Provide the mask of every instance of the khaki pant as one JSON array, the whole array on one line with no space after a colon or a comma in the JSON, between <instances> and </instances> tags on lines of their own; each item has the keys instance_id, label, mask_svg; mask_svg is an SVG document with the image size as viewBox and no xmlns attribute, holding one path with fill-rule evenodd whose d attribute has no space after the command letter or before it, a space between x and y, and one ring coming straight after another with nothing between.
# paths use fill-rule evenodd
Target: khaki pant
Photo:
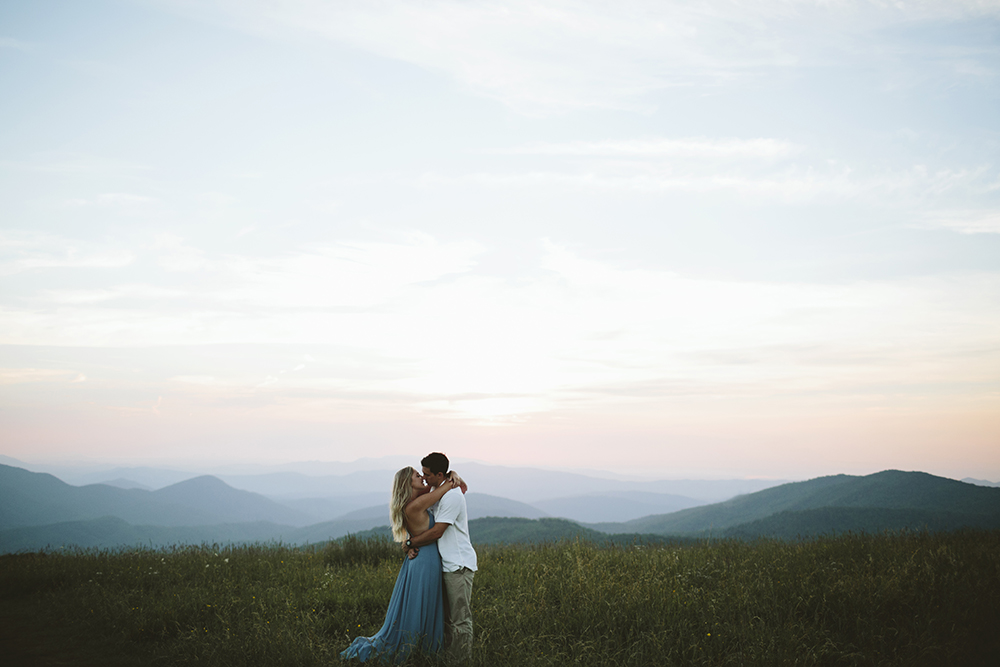
<instances>
[{"instance_id":1,"label":"khaki pant","mask_svg":"<svg viewBox=\"0 0 1000 667\"><path fill-rule=\"evenodd\" d=\"M450 664L456 664L471 659L473 635L473 622L471 610L471 593L475 572L464 567L457 572L442 572L445 621L444 626L444 641L445 659Z\"/></svg>"}]
</instances>

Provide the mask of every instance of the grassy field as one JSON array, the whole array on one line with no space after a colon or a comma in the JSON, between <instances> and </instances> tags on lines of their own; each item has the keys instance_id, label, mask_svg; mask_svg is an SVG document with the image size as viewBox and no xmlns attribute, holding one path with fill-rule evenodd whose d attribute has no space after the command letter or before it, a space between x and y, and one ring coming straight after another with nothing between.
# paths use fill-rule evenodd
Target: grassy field
<instances>
[{"instance_id":1,"label":"grassy field","mask_svg":"<svg viewBox=\"0 0 1000 667\"><path fill-rule=\"evenodd\" d=\"M1000 650L1000 531L841 536L804 542L768 541L605 547L575 542L534 546L479 547L480 564L473 595L476 635L473 665L995 665ZM381 540L348 540L325 546L298 548L269 545L13 555L0 557L0 613L9 625L0 636L7 664L204 665L218 666L328 665L356 635L372 635L379 629L401 559L399 548ZM408 664L436 664L433 659L416 656Z\"/></svg>"}]
</instances>

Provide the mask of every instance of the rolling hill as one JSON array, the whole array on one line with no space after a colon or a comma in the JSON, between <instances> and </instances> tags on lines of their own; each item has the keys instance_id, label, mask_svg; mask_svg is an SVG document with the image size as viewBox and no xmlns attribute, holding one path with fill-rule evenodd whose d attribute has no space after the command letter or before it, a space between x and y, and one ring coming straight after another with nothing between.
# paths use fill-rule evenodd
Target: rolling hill
<instances>
[{"instance_id":1,"label":"rolling hill","mask_svg":"<svg viewBox=\"0 0 1000 667\"><path fill-rule=\"evenodd\" d=\"M49 474L31 472L10 466L0 465L0 529L99 518L105 516L116 516L131 523L144 523L168 526L217 523L210 512L183 505L168 503L151 497L150 492L134 489L125 489L99 484L74 487Z\"/></svg>"},{"instance_id":2,"label":"rolling hill","mask_svg":"<svg viewBox=\"0 0 1000 667\"><path fill-rule=\"evenodd\" d=\"M233 488L218 478L211 476L201 476L150 492L150 497L165 504L178 505L211 512L213 523L235 523L261 521L297 526L308 525L311 521L307 515L279 504L259 494Z\"/></svg>"},{"instance_id":3,"label":"rolling hill","mask_svg":"<svg viewBox=\"0 0 1000 667\"><path fill-rule=\"evenodd\" d=\"M763 519L726 529L719 533L720 537L745 539L772 538L789 540L810 538L825 535L844 533L880 533L886 531L915 530L947 531L965 528L988 529L1000 529L1000 514L973 514L924 510L839 507L827 507L818 509L781 512Z\"/></svg>"},{"instance_id":4,"label":"rolling hill","mask_svg":"<svg viewBox=\"0 0 1000 667\"><path fill-rule=\"evenodd\" d=\"M976 486L920 472L907 472L891 470L861 477L844 475L822 477L807 481L787 484L731 499L727 501L666 514L645 517L628 522L588 524L591 528L611 533L702 534L721 531L764 520L784 512L797 512L827 508L848 508L874 510L901 510L940 513L935 525L946 515L965 524L990 523L992 517L1000 516L1000 489ZM841 519L836 525L844 525Z\"/></svg>"},{"instance_id":5,"label":"rolling hill","mask_svg":"<svg viewBox=\"0 0 1000 667\"><path fill-rule=\"evenodd\" d=\"M155 491L119 488L103 484L72 486L46 473L36 473L0 464L0 529L43 525L115 516L133 525L183 526L262 521L291 525L303 525L309 523L306 515L276 503L260 495L234 489L213 477L198 477Z\"/></svg>"}]
</instances>

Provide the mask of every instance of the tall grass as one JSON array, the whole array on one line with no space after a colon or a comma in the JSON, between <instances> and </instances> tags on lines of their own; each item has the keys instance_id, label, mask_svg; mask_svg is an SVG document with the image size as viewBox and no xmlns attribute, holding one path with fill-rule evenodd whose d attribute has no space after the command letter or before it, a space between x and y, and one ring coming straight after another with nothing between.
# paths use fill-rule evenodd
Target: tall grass
<instances>
[{"instance_id":1,"label":"tall grass","mask_svg":"<svg viewBox=\"0 0 1000 667\"><path fill-rule=\"evenodd\" d=\"M478 548L480 562L473 593L476 632L473 665L993 665L1000 650L1000 531L943 534L851 535L796 543L727 541L683 546L600 546L578 543ZM348 539L322 547L296 548L279 545L177 547L173 549L32 554L2 557L0 600L31 612L38 623L59 623L65 632L106 638L108 649L132 652L145 664L276 665L317 665L333 663L352 638L379 630L402 557L401 549L390 541ZM415 656L409 664L433 664L433 658Z\"/></svg>"}]
</instances>

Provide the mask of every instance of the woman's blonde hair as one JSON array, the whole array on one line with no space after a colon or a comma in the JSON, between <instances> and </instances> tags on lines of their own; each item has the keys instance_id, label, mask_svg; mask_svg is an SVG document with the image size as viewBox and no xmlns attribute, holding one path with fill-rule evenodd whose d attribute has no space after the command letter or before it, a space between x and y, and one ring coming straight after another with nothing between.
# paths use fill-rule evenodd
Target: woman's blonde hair
<instances>
[{"instance_id":1,"label":"woman's blonde hair","mask_svg":"<svg viewBox=\"0 0 1000 667\"><path fill-rule=\"evenodd\" d=\"M394 541L402 543L407 539L407 532L405 524L405 507L413 497L413 489L411 485L411 479L415 469L408 466L396 472L393 482L389 507L391 528Z\"/></svg>"}]
</instances>

